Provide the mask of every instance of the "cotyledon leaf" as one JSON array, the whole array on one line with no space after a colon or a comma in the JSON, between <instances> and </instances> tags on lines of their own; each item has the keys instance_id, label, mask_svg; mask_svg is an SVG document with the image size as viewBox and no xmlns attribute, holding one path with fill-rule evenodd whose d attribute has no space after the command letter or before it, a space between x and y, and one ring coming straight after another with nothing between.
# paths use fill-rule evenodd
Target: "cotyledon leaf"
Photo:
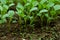
<instances>
[{"instance_id":1,"label":"cotyledon leaf","mask_svg":"<svg viewBox=\"0 0 60 40\"><path fill-rule=\"evenodd\" d=\"M30 9L30 13L31 12L39 9L36 7L34 7Z\"/></svg>"},{"instance_id":2,"label":"cotyledon leaf","mask_svg":"<svg viewBox=\"0 0 60 40\"><path fill-rule=\"evenodd\" d=\"M56 10L60 10L60 5L55 5L54 8Z\"/></svg>"},{"instance_id":3,"label":"cotyledon leaf","mask_svg":"<svg viewBox=\"0 0 60 40\"><path fill-rule=\"evenodd\" d=\"M40 10L39 14L40 13L49 12L47 11L49 10L44 9Z\"/></svg>"}]
</instances>

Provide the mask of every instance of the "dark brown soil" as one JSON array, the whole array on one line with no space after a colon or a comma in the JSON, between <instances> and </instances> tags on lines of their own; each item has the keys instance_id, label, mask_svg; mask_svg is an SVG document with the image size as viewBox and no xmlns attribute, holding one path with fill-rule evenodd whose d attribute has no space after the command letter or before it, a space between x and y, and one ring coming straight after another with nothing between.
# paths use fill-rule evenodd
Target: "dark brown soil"
<instances>
[{"instance_id":1,"label":"dark brown soil","mask_svg":"<svg viewBox=\"0 0 60 40\"><path fill-rule=\"evenodd\" d=\"M11 26L9 30L7 29L9 28L5 27L7 25L2 25L4 26L0 25L0 40L25 40L23 39L28 40L41 40L39 39L44 40L52 40L50 39L55 40L60 40L60 20L58 20L55 26L51 27L50 26L46 27L34 28L34 30L30 30L30 28L24 29L22 32L19 26L17 25L19 24L11 24ZM1 28L1 26L2 26L2 27Z\"/></svg>"}]
</instances>

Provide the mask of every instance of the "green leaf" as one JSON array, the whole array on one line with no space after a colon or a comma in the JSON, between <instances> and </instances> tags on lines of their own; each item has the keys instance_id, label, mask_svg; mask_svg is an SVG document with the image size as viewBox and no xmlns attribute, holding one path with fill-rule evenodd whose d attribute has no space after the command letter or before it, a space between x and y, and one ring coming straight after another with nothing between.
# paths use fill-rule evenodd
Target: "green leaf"
<instances>
[{"instance_id":1,"label":"green leaf","mask_svg":"<svg viewBox=\"0 0 60 40\"><path fill-rule=\"evenodd\" d=\"M3 5L3 7L4 15L6 13L9 7L7 5Z\"/></svg>"},{"instance_id":2,"label":"green leaf","mask_svg":"<svg viewBox=\"0 0 60 40\"><path fill-rule=\"evenodd\" d=\"M14 14L14 11L10 10L8 13L8 15L11 19Z\"/></svg>"},{"instance_id":3,"label":"green leaf","mask_svg":"<svg viewBox=\"0 0 60 40\"><path fill-rule=\"evenodd\" d=\"M51 17L52 16L57 15L56 13L57 12L53 10L51 11L50 12Z\"/></svg>"},{"instance_id":4,"label":"green leaf","mask_svg":"<svg viewBox=\"0 0 60 40\"><path fill-rule=\"evenodd\" d=\"M1 5L0 7L0 11L3 11L3 7Z\"/></svg>"},{"instance_id":5,"label":"green leaf","mask_svg":"<svg viewBox=\"0 0 60 40\"><path fill-rule=\"evenodd\" d=\"M49 17L49 15L47 14L44 15L47 17Z\"/></svg>"},{"instance_id":6,"label":"green leaf","mask_svg":"<svg viewBox=\"0 0 60 40\"><path fill-rule=\"evenodd\" d=\"M21 17L25 17L26 15L23 13L20 14Z\"/></svg>"},{"instance_id":7,"label":"green leaf","mask_svg":"<svg viewBox=\"0 0 60 40\"><path fill-rule=\"evenodd\" d=\"M29 20L33 19L33 16L28 17L31 19Z\"/></svg>"},{"instance_id":8,"label":"green leaf","mask_svg":"<svg viewBox=\"0 0 60 40\"><path fill-rule=\"evenodd\" d=\"M53 20L53 17L48 17L47 21L48 20L49 21Z\"/></svg>"},{"instance_id":9,"label":"green leaf","mask_svg":"<svg viewBox=\"0 0 60 40\"><path fill-rule=\"evenodd\" d=\"M31 3L27 3L23 6L29 6L30 4Z\"/></svg>"},{"instance_id":10,"label":"green leaf","mask_svg":"<svg viewBox=\"0 0 60 40\"><path fill-rule=\"evenodd\" d=\"M24 10L24 8L22 4L18 3L16 7L18 11L19 10Z\"/></svg>"},{"instance_id":11,"label":"green leaf","mask_svg":"<svg viewBox=\"0 0 60 40\"><path fill-rule=\"evenodd\" d=\"M41 16L43 14L39 13L38 12L37 16Z\"/></svg>"},{"instance_id":12,"label":"green leaf","mask_svg":"<svg viewBox=\"0 0 60 40\"><path fill-rule=\"evenodd\" d=\"M32 3L34 7L38 5L38 1L35 1Z\"/></svg>"},{"instance_id":13,"label":"green leaf","mask_svg":"<svg viewBox=\"0 0 60 40\"><path fill-rule=\"evenodd\" d=\"M0 0L2 4L6 4L7 0Z\"/></svg>"},{"instance_id":14,"label":"green leaf","mask_svg":"<svg viewBox=\"0 0 60 40\"><path fill-rule=\"evenodd\" d=\"M41 16L43 12L44 13L49 11L45 9L41 10L37 15L37 16ZM47 14L46 13L46 15L47 15Z\"/></svg>"},{"instance_id":15,"label":"green leaf","mask_svg":"<svg viewBox=\"0 0 60 40\"><path fill-rule=\"evenodd\" d=\"M0 19L1 17L3 15L0 15Z\"/></svg>"},{"instance_id":16,"label":"green leaf","mask_svg":"<svg viewBox=\"0 0 60 40\"><path fill-rule=\"evenodd\" d=\"M32 0L27 0L28 2L32 2Z\"/></svg>"},{"instance_id":17,"label":"green leaf","mask_svg":"<svg viewBox=\"0 0 60 40\"><path fill-rule=\"evenodd\" d=\"M8 5L10 6L8 7L10 7L16 4L12 3Z\"/></svg>"},{"instance_id":18,"label":"green leaf","mask_svg":"<svg viewBox=\"0 0 60 40\"><path fill-rule=\"evenodd\" d=\"M44 13L49 11L45 9L42 9L42 11L41 9L39 13Z\"/></svg>"},{"instance_id":19,"label":"green leaf","mask_svg":"<svg viewBox=\"0 0 60 40\"><path fill-rule=\"evenodd\" d=\"M16 13L21 17L25 17L26 16L21 10Z\"/></svg>"},{"instance_id":20,"label":"green leaf","mask_svg":"<svg viewBox=\"0 0 60 40\"><path fill-rule=\"evenodd\" d=\"M4 21L2 20L0 20L0 24L4 23Z\"/></svg>"},{"instance_id":21,"label":"green leaf","mask_svg":"<svg viewBox=\"0 0 60 40\"><path fill-rule=\"evenodd\" d=\"M57 0L48 0L48 2L55 2Z\"/></svg>"},{"instance_id":22,"label":"green leaf","mask_svg":"<svg viewBox=\"0 0 60 40\"><path fill-rule=\"evenodd\" d=\"M10 15L6 14L2 16L3 19L7 17L10 17L8 16Z\"/></svg>"},{"instance_id":23,"label":"green leaf","mask_svg":"<svg viewBox=\"0 0 60 40\"><path fill-rule=\"evenodd\" d=\"M53 2L49 2L47 5L48 8L52 7L53 5L54 7L54 3Z\"/></svg>"},{"instance_id":24,"label":"green leaf","mask_svg":"<svg viewBox=\"0 0 60 40\"><path fill-rule=\"evenodd\" d=\"M44 4L47 0L41 0L40 3L40 4Z\"/></svg>"},{"instance_id":25,"label":"green leaf","mask_svg":"<svg viewBox=\"0 0 60 40\"><path fill-rule=\"evenodd\" d=\"M0 24L7 22L6 21L6 19L2 19L1 21L0 19Z\"/></svg>"},{"instance_id":26,"label":"green leaf","mask_svg":"<svg viewBox=\"0 0 60 40\"><path fill-rule=\"evenodd\" d=\"M54 8L56 10L60 10L60 5L55 5Z\"/></svg>"},{"instance_id":27,"label":"green leaf","mask_svg":"<svg viewBox=\"0 0 60 40\"><path fill-rule=\"evenodd\" d=\"M7 5L3 5L3 8L8 9L8 6Z\"/></svg>"},{"instance_id":28,"label":"green leaf","mask_svg":"<svg viewBox=\"0 0 60 40\"><path fill-rule=\"evenodd\" d=\"M60 2L60 0L55 0L58 2Z\"/></svg>"},{"instance_id":29,"label":"green leaf","mask_svg":"<svg viewBox=\"0 0 60 40\"><path fill-rule=\"evenodd\" d=\"M25 4L27 1L27 0L23 0Z\"/></svg>"},{"instance_id":30,"label":"green leaf","mask_svg":"<svg viewBox=\"0 0 60 40\"><path fill-rule=\"evenodd\" d=\"M36 7L34 7L30 9L30 12L38 10L38 8Z\"/></svg>"}]
</instances>

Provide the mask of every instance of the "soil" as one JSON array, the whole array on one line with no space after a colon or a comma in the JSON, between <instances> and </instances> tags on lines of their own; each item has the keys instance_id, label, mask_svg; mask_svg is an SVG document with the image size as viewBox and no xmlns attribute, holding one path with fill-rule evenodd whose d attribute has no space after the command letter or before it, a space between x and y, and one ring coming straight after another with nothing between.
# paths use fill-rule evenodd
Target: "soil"
<instances>
[{"instance_id":1,"label":"soil","mask_svg":"<svg viewBox=\"0 0 60 40\"><path fill-rule=\"evenodd\" d=\"M35 40L41 40L39 39L44 40L48 40L46 39L50 40L51 39L56 40L60 40L60 21L58 21L54 27L46 27L36 28L32 31L34 32L32 34L31 32L25 33L26 32L22 33L22 36L20 32L20 35L18 30L18 32L15 32L13 31L17 29L15 29L13 30L12 28L13 32L13 34L11 30L11 32L7 32L7 28L6 30L5 27L3 31L1 27L0 32L0 40L32 40L30 39ZM5 31L4 32L4 30L5 30ZM28 29L28 31L29 31L29 30Z\"/></svg>"}]
</instances>

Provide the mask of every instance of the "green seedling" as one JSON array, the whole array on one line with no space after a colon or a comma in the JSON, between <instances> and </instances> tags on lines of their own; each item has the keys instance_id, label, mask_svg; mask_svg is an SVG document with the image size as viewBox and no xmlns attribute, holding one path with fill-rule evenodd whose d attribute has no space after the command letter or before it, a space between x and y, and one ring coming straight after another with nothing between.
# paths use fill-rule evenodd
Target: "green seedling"
<instances>
[{"instance_id":1,"label":"green seedling","mask_svg":"<svg viewBox=\"0 0 60 40\"><path fill-rule=\"evenodd\" d=\"M10 20L9 19L9 24L10 24L12 20L14 15L14 11L10 10L8 13L8 16Z\"/></svg>"},{"instance_id":2,"label":"green seedling","mask_svg":"<svg viewBox=\"0 0 60 40\"><path fill-rule=\"evenodd\" d=\"M60 14L60 0L23 0L21 1L21 0L0 0L0 24L3 24L3 23L9 23L9 26L11 23L13 21L15 23L16 21L14 21L11 19L16 18L14 16L15 15L15 12L16 12L16 15L18 15L18 20L17 20L18 23L17 24L18 24L22 27L24 26L24 28L27 28L27 24L29 27L32 27L34 29L34 27L36 23L34 23L38 21L41 26L45 26L44 24L46 24L47 27L51 21L52 22L52 19L53 21L57 21L55 19L57 19L58 15ZM11 6L14 6L14 7L12 7L13 8L15 7L16 8L16 11L12 10L9 9ZM8 11L8 9L10 10ZM6 18L8 18L8 20ZM29 21L29 23L27 23ZM38 20L36 21L36 20ZM15 6L14 5L15 5ZM60 16L59 16L60 17ZM9 22L8 22L9 21ZM41 23L41 24L40 23ZM39 26L39 25L38 26ZM23 30L23 29L22 30Z\"/></svg>"}]
</instances>

